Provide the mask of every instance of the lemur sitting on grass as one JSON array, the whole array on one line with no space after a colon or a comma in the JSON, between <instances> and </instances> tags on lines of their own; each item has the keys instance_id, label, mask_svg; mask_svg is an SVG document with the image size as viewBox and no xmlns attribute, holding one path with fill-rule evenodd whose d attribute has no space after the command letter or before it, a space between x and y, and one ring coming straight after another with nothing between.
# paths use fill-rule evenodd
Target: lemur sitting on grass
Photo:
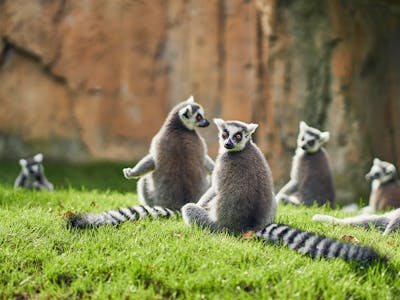
<instances>
[{"instance_id":1,"label":"lemur sitting on grass","mask_svg":"<svg viewBox=\"0 0 400 300\"><path fill-rule=\"evenodd\" d=\"M29 159L20 159L19 163L21 167L21 171L15 181L14 186L16 188L20 188L40 190L53 190L53 184L47 180L44 173L44 169L42 163L43 159L43 155L41 153L37 153L33 158Z\"/></svg>"},{"instance_id":2,"label":"lemur sitting on grass","mask_svg":"<svg viewBox=\"0 0 400 300\"><path fill-rule=\"evenodd\" d=\"M400 221L400 181L397 176L396 167L392 164L375 158L371 170L366 175L366 179L371 181L371 191L369 201L369 206L362 209L362 215L346 218L336 218L331 216L318 214L313 216L314 221L330 222L340 224L354 226L360 226L369 229L372 225L377 229L383 231L383 236L399 229ZM390 208L398 208L396 209L381 215L369 214Z\"/></svg>"},{"instance_id":3,"label":"lemur sitting on grass","mask_svg":"<svg viewBox=\"0 0 400 300\"><path fill-rule=\"evenodd\" d=\"M329 139L329 132L323 132L306 124L303 120L300 124L296 153L293 158L292 166L290 176L290 180L278 193L276 197L278 202L285 204L290 203L296 205L303 204L310 207L315 202L320 206L329 203L331 208L335 208L335 193L331 170L330 168L327 154L323 147Z\"/></svg>"},{"instance_id":4,"label":"lemur sitting on grass","mask_svg":"<svg viewBox=\"0 0 400 300\"><path fill-rule=\"evenodd\" d=\"M118 209L100 213L79 214L73 215L69 218L69 226L75 228L83 228L111 224L116 225L129 220L133 220L150 215L154 217L171 216L179 212L180 207L189 202L197 201L210 185L209 178L214 166L214 162L207 154L207 148L203 139L196 131L196 127L205 127L209 125L208 120L204 118L204 111L201 105L197 103L191 97L185 101L178 104L172 109L158 133L154 137L151 143L149 154L137 163L135 167L123 169L123 174L127 179L140 178L137 184L137 188L139 200L142 205Z\"/></svg>"}]
</instances>

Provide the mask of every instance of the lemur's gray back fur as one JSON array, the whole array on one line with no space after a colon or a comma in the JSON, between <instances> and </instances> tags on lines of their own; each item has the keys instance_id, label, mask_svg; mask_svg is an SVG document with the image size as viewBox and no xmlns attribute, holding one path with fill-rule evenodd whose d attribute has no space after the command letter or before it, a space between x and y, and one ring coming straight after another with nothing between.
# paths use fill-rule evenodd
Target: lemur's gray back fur
<instances>
[{"instance_id":1,"label":"lemur's gray back fur","mask_svg":"<svg viewBox=\"0 0 400 300\"><path fill-rule=\"evenodd\" d=\"M37 153L33 158L29 159L20 159L19 163L21 167L21 171L14 183L14 188L20 188L42 190L53 190L53 184L48 181L44 173L44 169L42 163L43 159L43 155L41 153Z\"/></svg>"},{"instance_id":2,"label":"lemur's gray back fur","mask_svg":"<svg viewBox=\"0 0 400 300\"><path fill-rule=\"evenodd\" d=\"M331 216L318 214L313 216L313 220L353 226L360 226L369 229L372 224L374 228L383 231L383 235L399 230L400 218L400 182L398 179L396 169L393 164L375 158L371 169L366 175L366 179L371 181L371 191L369 203L369 206L362 209L362 215L345 218L336 218ZM381 215L371 214L377 211L383 210L390 208L398 208L396 209Z\"/></svg>"},{"instance_id":3,"label":"lemur's gray back fur","mask_svg":"<svg viewBox=\"0 0 400 300\"><path fill-rule=\"evenodd\" d=\"M194 224L215 231L243 232L249 230L257 230L256 235L272 242L281 242L292 249L316 258L321 257L330 258L339 257L345 260L352 260L367 263L377 260L385 260L372 249L338 241L308 232L296 229L286 225L273 223L276 211L276 205L273 193L272 177L267 162L259 149L251 140L251 136L257 126L256 124L248 124L237 121L224 121L220 119L215 119L220 134L220 151L212 177L212 183L210 188L197 204L191 203L185 205L182 209L183 220L188 224Z\"/></svg>"},{"instance_id":4,"label":"lemur's gray back fur","mask_svg":"<svg viewBox=\"0 0 400 300\"><path fill-rule=\"evenodd\" d=\"M209 177L214 167L214 162L207 154L206 144L201 136L196 132L195 127L206 127L209 123L204 117L203 108L191 98L176 105L170 112L160 130L152 139L149 154L136 164L135 168L126 168L122 171L127 179L140 177L137 186L139 200L142 205L125 209L114 210L100 214L74 215L69 221L70 227L80 227L97 226L105 224L117 224L129 220L135 220L137 216L142 217L150 214L154 217L158 214L165 216L161 211L179 210L185 203L197 201L209 186ZM152 206L159 206L161 210L141 209ZM141 211L141 213L133 213L129 214L128 210Z\"/></svg>"},{"instance_id":5,"label":"lemur's gray back fur","mask_svg":"<svg viewBox=\"0 0 400 300\"><path fill-rule=\"evenodd\" d=\"M326 152L322 147L329 139L329 132L322 132L315 128L308 126L305 122L301 122L296 151L292 164L290 180L277 194L277 198L278 202L287 203L291 203L296 205L303 204L310 207L315 201L319 206L328 202L333 209L335 206L335 193L331 170Z\"/></svg>"}]
</instances>

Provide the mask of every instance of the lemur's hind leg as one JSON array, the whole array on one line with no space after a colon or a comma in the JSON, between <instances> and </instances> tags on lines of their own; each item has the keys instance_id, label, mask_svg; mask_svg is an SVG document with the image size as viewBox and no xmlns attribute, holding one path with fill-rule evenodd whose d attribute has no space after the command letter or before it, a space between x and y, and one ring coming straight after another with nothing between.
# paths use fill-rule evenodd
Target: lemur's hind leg
<instances>
[{"instance_id":1,"label":"lemur's hind leg","mask_svg":"<svg viewBox=\"0 0 400 300\"><path fill-rule=\"evenodd\" d=\"M189 203L182 207L182 216L185 223L189 225L193 224L197 224L200 227L204 228L208 228L212 231L219 231L221 230L217 223L210 218L208 212L203 208L193 203Z\"/></svg>"},{"instance_id":2,"label":"lemur's hind leg","mask_svg":"<svg viewBox=\"0 0 400 300\"><path fill-rule=\"evenodd\" d=\"M400 230L400 209L396 209L396 210L387 213L384 215L387 215L390 219L391 220L387 226L383 234L384 235L385 235L394 231Z\"/></svg>"},{"instance_id":3,"label":"lemur's hind leg","mask_svg":"<svg viewBox=\"0 0 400 300\"><path fill-rule=\"evenodd\" d=\"M384 235L385 235L392 232L396 231L400 229L400 216L398 216L396 217L390 221L385 230L383 234Z\"/></svg>"},{"instance_id":4,"label":"lemur's hind leg","mask_svg":"<svg viewBox=\"0 0 400 300\"><path fill-rule=\"evenodd\" d=\"M154 206L154 197L150 194L154 194L152 192L153 189L151 185L152 181L152 179L147 176L142 176L139 180L137 184L137 191L140 204L144 205L153 206Z\"/></svg>"}]
</instances>

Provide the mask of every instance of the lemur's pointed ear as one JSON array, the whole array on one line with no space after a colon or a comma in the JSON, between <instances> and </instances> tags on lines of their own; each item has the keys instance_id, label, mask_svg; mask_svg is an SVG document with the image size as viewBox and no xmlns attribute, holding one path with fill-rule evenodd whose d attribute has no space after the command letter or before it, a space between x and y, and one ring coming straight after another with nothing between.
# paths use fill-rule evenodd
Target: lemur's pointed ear
<instances>
[{"instance_id":1,"label":"lemur's pointed ear","mask_svg":"<svg viewBox=\"0 0 400 300\"><path fill-rule=\"evenodd\" d=\"M256 129L257 129L259 125L254 123L251 123L247 125L247 130L250 135L252 135Z\"/></svg>"},{"instance_id":2,"label":"lemur's pointed ear","mask_svg":"<svg viewBox=\"0 0 400 300\"><path fill-rule=\"evenodd\" d=\"M299 127L300 131L306 130L305 129L309 126L305 123L307 122L301 121L299 125Z\"/></svg>"},{"instance_id":3,"label":"lemur's pointed ear","mask_svg":"<svg viewBox=\"0 0 400 300\"><path fill-rule=\"evenodd\" d=\"M224 126L225 121L222 119L218 118L214 118L213 121L219 129L222 129Z\"/></svg>"},{"instance_id":4,"label":"lemur's pointed ear","mask_svg":"<svg viewBox=\"0 0 400 300\"><path fill-rule=\"evenodd\" d=\"M194 101L195 103L194 98L192 94L186 101L188 103L194 103Z\"/></svg>"},{"instance_id":5,"label":"lemur's pointed ear","mask_svg":"<svg viewBox=\"0 0 400 300\"><path fill-rule=\"evenodd\" d=\"M321 133L321 138L323 142L327 142L328 141L330 137L330 133L327 131Z\"/></svg>"},{"instance_id":6,"label":"lemur's pointed ear","mask_svg":"<svg viewBox=\"0 0 400 300\"><path fill-rule=\"evenodd\" d=\"M374 164L378 164L382 161L380 159L376 158L374 158L373 163Z\"/></svg>"},{"instance_id":7,"label":"lemur's pointed ear","mask_svg":"<svg viewBox=\"0 0 400 300\"><path fill-rule=\"evenodd\" d=\"M20 159L19 162L19 163L22 167L26 167L27 163L28 162L24 159Z\"/></svg>"},{"instance_id":8,"label":"lemur's pointed ear","mask_svg":"<svg viewBox=\"0 0 400 300\"><path fill-rule=\"evenodd\" d=\"M388 168L388 170L392 172L396 172L396 167L392 164L390 164Z\"/></svg>"},{"instance_id":9,"label":"lemur's pointed ear","mask_svg":"<svg viewBox=\"0 0 400 300\"><path fill-rule=\"evenodd\" d=\"M39 153L37 154L32 158L37 162L40 163L43 161L43 154L41 153Z\"/></svg>"}]
</instances>

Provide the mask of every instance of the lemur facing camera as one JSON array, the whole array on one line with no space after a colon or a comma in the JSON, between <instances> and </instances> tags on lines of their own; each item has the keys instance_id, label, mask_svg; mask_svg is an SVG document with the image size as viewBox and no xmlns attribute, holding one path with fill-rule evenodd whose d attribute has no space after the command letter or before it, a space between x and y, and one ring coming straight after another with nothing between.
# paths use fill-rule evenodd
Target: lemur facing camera
<instances>
[{"instance_id":1,"label":"lemur facing camera","mask_svg":"<svg viewBox=\"0 0 400 300\"><path fill-rule=\"evenodd\" d=\"M127 179L140 178L137 184L137 188L139 200L142 205L128 208L123 208L102 213L80 214L71 216L68 224L72 227L82 228L90 226L98 226L106 224L111 224L115 225L128 220L135 220L150 214L154 217L174 215L174 211L179 210L184 204L198 200L209 187L209 178L214 166L214 162L207 154L207 148L203 138L194 130L198 127L206 127L210 124L204 116L204 111L201 105L195 102L192 96L186 100L176 105L170 112L161 128L152 140L149 153L132 168L123 168L123 174Z\"/></svg>"},{"instance_id":2,"label":"lemur facing camera","mask_svg":"<svg viewBox=\"0 0 400 300\"><path fill-rule=\"evenodd\" d=\"M245 123L238 121L224 121L220 119L213 119L219 130L219 153L213 173L211 187L196 204L192 203L186 204L182 209L183 220L188 224L193 224L216 232L225 231L236 233L242 233L250 230L255 231L257 236L272 242L281 242L292 249L315 258L323 257L328 258L339 257L348 261L352 260L364 263L368 263L386 259L369 248L342 242L301 230L282 224L273 223L276 212L276 201L274 197L271 171L262 153L256 144L252 142L252 136L258 125Z\"/></svg>"},{"instance_id":3,"label":"lemur facing camera","mask_svg":"<svg viewBox=\"0 0 400 300\"><path fill-rule=\"evenodd\" d=\"M400 181L397 176L396 167L392 164L375 158L370 171L366 175L366 179L371 181L371 191L369 199L369 206L362 209L363 215L345 218L336 218L331 216L318 214L313 216L313 220L353 226L360 226L368 229L372 226L379 230L383 231L383 236L399 229L400 219ZM398 208L381 215L369 214L390 208Z\"/></svg>"},{"instance_id":4,"label":"lemur facing camera","mask_svg":"<svg viewBox=\"0 0 400 300\"><path fill-rule=\"evenodd\" d=\"M32 158L28 159L20 159L19 163L21 167L21 171L14 183L14 188L20 188L40 190L48 190L53 191L53 184L47 180L44 173L44 169L42 164L43 158L43 154L39 153Z\"/></svg>"},{"instance_id":5,"label":"lemur facing camera","mask_svg":"<svg viewBox=\"0 0 400 300\"><path fill-rule=\"evenodd\" d=\"M300 124L296 153L293 158L291 171L290 180L278 193L276 197L278 202L285 204L290 203L296 205L303 204L310 207L315 201L319 207L328 202L331 208L335 208L335 193L331 170L329 164L328 157L323 147L329 139L329 132L323 132L306 124L303 120Z\"/></svg>"}]
</instances>

